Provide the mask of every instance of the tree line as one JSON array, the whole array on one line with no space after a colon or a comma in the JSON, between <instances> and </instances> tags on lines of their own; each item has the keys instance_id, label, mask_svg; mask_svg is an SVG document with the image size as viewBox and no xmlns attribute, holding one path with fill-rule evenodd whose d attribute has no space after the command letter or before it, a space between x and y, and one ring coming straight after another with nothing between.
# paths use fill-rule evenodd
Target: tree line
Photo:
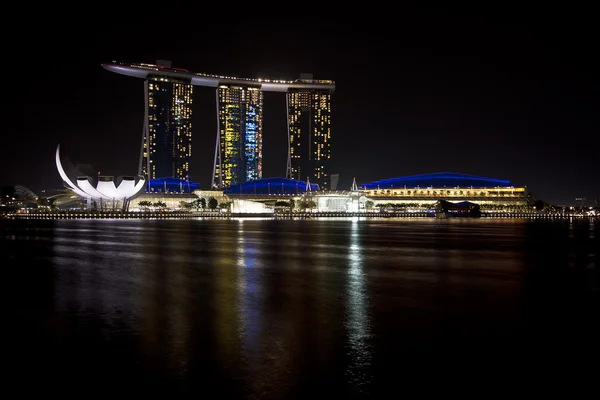
<instances>
[{"instance_id":1,"label":"tree line","mask_svg":"<svg viewBox=\"0 0 600 400\"><path fill-rule=\"evenodd\" d=\"M298 200L296 201L292 199L288 201L278 201L274 204L276 209L289 209L290 212L296 209L303 210L312 209L316 208L317 204L312 200Z\"/></svg>"},{"instance_id":2,"label":"tree line","mask_svg":"<svg viewBox=\"0 0 600 400\"><path fill-rule=\"evenodd\" d=\"M199 198L194 200L190 202L182 201L179 202L179 207L183 209L194 210L202 210L207 209L214 210L218 208L225 209L230 209L231 205L231 202L224 202L219 204L217 198L211 197L207 199L203 198ZM167 207L166 203L162 201L153 202L145 200L138 202L138 206L143 209L148 210L152 207L159 209L163 209Z\"/></svg>"}]
</instances>

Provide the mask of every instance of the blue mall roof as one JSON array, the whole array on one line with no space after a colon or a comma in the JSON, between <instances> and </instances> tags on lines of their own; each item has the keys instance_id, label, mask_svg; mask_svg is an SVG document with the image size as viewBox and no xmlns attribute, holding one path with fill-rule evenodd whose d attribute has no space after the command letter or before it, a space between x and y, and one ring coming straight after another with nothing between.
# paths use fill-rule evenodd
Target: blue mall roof
<instances>
[{"instance_id":1,"label":"blue mall roof","mask_svg":"<svg viewBox=\"0 0 600 400\"><path fill-rule=\"evenodd\" d=\"M224 193L237 194L295 194L304 193L306 190L306 182L303 181L278 177L266 178L233 185L225 189ZM319 190L319 185L310 183L310 191L315 191Z\"/></svg>"},{"instance_id":2,"label":"blue mall roof","mask_svg":"<svg viewBox=\"0 0 600 400\"><path fill-rule=\"evenodd\" d=\"M149 181L146 188L146 192L178 193L190 193L200 188L199 182L189 181L182 179L171 177L163 177L161 178L156 178Z\"/></svg>"},{"instance_id":3,"label":"blue mall roof","mask_svg":"<svg viewBox=\"0 0 600 400\"><path fill-rule=\"evenodd\" d=\"M503 180L457 173L447 172L424 174L385 179L361 185L363 189L374 189L403 188L430 187L465 187L484 188L507 187L512 186L509 180Z\"/></svg>"}]
</instances>

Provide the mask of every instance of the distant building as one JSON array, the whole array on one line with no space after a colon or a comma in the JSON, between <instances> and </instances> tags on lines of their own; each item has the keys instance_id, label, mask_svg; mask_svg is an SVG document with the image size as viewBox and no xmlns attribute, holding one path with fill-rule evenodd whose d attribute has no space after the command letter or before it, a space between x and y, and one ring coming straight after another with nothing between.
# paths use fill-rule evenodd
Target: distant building
<instances>
[{"instance_id":1,"label":"distant building","mask_svg":"<svg viewBox=\"0 0 600 400\"><path fill-rule=\"evenodd\" d=\"M218 89L218 117L219 123L217 139L217 146L215 150L214 178L212 186L222 188L248 181L262 178L262 129L263 107L263 93L259 87L232 85L220 85Z\"/></svg>"},{"instance_id":2,"label":"distant building","mask_svg":"<svg viewBox=\"0 0 600 400\"><path fill-rule=\"evenodd\" d=\"M289 89L287 96L289 140L288 167L288 177L293 179L302 180L308 179L312 182L317 183L322 190L329 189L329 183L331 152L331 94L334 87L322 89L304 88ZM306 84L313 83L312 75L304 73L298 81Z\"/></svg>"},{"instance_id":3,"label":"distant building","mask_svg":"<svg viewBox=\"0 0 600 400\"><path fill-rule=\"evenodd\" d=\"M139 169L139 174L146 176L148 180L164 177L172 177L182 179L189 179L190 160L192 155L192 87L190 79L149 73L144 83L145 87L145 121ZM163 62L161 66L170 67L170 62Z\"/></svg>"},{"instance_id":4,"label":"distant building","mask_svg":"<svg viewBox=\"0 0 600 400\"><path fill-rule=\"evenodd\" d=\"M527 186L515 186L508 180L504 180L458 173L444 172L400 177L380 180L361 185L361 192L377 205L384 204L417 205L434 205L440 199L453 202L469 201L484 206L523 206L528 204L527 191Z\"/></svg>"},{"instance_id":5,"label":"distant building","mask_svg":"<svg viewBox=\"0 0 600 400\"><path fill-rule=\"evenodd\" d=\"M332 174L330 175L331 185L329 189L334 191L338 189L337 188L339 180L339 174Z\"/></svg>"},{"instance_id":6,"label":"distant building","mask_svg":"<svg viewBox=\"0 0 600 400\"><path fill-rule=\"evenodd\" d=\"M14 211L19 209L32 208L37 208L42 202L39 196L27 187L20 185L13 186L5 186L1 188L0 195L0 215L5 212Z\"/></svg>"}]
</instances>

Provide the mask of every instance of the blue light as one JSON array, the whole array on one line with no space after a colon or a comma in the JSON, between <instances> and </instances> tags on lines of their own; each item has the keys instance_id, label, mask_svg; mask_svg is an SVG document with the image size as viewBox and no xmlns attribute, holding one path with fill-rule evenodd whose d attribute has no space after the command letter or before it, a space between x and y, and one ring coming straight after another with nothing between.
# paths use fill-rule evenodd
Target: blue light
<instances>
[{"instance_id":1,"label":"blue light","mask_svg":"<svg viewBox=\"0 0 600 400\"><path fill-rule=\"evenodd\" d=\"M147 185L146 192L174 193L190 193L200 188L200 183L172 177L164 177L150 180Z\"/></svg>"},{"instance_id":2,"label":"blue light","mask_svg":"<svg viewBox=\"0 0 600 400\"><path fill-rule=\"evenodd\" d=\"M362 189L378 189L403 188L406 186L407 189L433 187L439 188L440 187L471 187L475 188L506 187L511 186L510 181L457 173L447 172L424 174L392 178L375 181L362 185Z\"/></svg>"},{"instance_id":3,"label":"blue light","mask_svg":"<svg viewBox=\"0 0 600 400\"><path fill-rule=\"evenodd\" d=\"M245 169L245 181L255 180L260 178L260 161L257 142L257 135L259 131L258 118L256 110L259 106L252 104L248 106L246 114L246 119L244 136L245 152L244 152L246 168Z\"/></svg>"},{"instance_id":4,"label":"blue light","mask_svg":"<svg viewBox=\"0 0 600 400\"><path fill-rule=\"evenodd\" d=\"M274 178L265 178L232 185L224 190L225 193L236 194L299 194L306 192L306 182L297 180L276 177ZM311 191L318 191L319 187L318 184L311 184Z\"/></svg>"}]
</instances>

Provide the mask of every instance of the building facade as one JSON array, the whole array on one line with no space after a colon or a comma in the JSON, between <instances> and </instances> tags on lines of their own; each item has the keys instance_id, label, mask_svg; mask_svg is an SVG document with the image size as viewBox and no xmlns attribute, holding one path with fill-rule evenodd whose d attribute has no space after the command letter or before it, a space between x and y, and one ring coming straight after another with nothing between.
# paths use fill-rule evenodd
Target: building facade
<instances>
[{"instance_id":1,"label":"building facade","mask_svg":"<svg viewBox=\"0 0 600 400\"><path fill-rule=\"evenodd\" d=\"M527 187L523 185L513 185L509 180L505 180L450 172L414 175L380 180L361 185L363 194L377 206L393 205L399 207L417 207L425 208L434 206L440 199L454 203L467 201L480 205L484 210L491 207L516 208L527 206L529 202L527 195Z\"/></svg>"},{"instance_id":2,"label":"building facade","mask_svg":"<svg viewBox=\"0 0 600 400\"><path fill-rule=\"evenodd\" d=\"M147 176L148 180L166 177L172 177L183 180L189 180L190 161L192 154L192 100L193 86L186 81L162 76L155 76L149 75L145 83L146 111L145 126L139 167L140 175Z\"/></svg>"},{"instance_id":3,"label":"building facade","mask_svg":"<svg viewBox=\"0 0 600 400\"><path fill-rule=\"evenodd\" d=\"M222 85L217 90L218 124L217 143L215 151L214 177L212 186L222 188L262 178L262 130L263 108L263 92L259 88L246 86Z\"/></svg>"},{"instance_id":4,"label":"building facade","mask_svg":"<svg viewBox=\"0 0 600 400\"><path fill-rule=\"evenodd\" d=\"M319 185L322 190L330 189L329 178L331 174L330 168L331 156L331 93L327 90L305 89L290 89L287 94L289 145L287 174L290 179L308 180Z\"/></svg>"},{"instance_id":5,"label":"building facade","mask_svg":"<svg viewBox=\"0 0 600 400\"><path fill-rule=\"evenodd\" d=\"M143 145L140 160L140 174L145 174L149 180L170 176L182 179L189 179L189 160L191 156L191 102L192 86L216 88L217 117L218 127L211 187L222 189L232 185L261 179L263 175L262 164L263 157L262 144L263 92L275 92L286 93L288 130L288 153L285 177L318 184L321 189L330 189L331 133L331 96L335 89L335 81L313 79L311 74L304 74L296 80L242 78L194 72L171 66L170 62L160 61L156 64L136 63L113 63L101 65L106 69L119 74L144 79L146 83L146 113Z\"/></svg>"},{"instance_id":6,"label":"building facade","mask_svg":"<svg viewBox=\"0 0 600 400\"><path fill-rule=\"evenodd\" d=\"M99 175L95 171L91 174L86 174L86 169L81 169L71 163L68 159L61 157L60 150L60 145L58 145L55 156L55 161L57 170L63 181L64 187L78 196L82 200L86 202L86 208L90 209L119 210L127 211L130 201L136 198L143 192L146 185L146 181L144 176L115 176Z\"/></svg>"}]
</instances>

